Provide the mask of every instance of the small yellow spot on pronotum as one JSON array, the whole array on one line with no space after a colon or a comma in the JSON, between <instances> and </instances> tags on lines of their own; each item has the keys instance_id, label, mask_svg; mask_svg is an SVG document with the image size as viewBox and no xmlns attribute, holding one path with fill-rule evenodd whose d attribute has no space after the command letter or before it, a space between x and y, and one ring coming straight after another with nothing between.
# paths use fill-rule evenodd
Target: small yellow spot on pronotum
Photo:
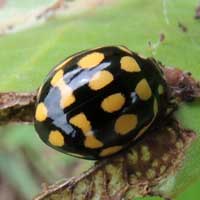
<instances>
[{"instance_id":1,"label":"small yellow spot on pronotum","mask_svg":"<svg viewBox=\"0 0 200 200\"><path fill-rule=\"evenodd\" d=\"M106 148L101 151L100 156L103 157L111 155L120 151L123 147L118 145L119 146L113 146Z\"/></svg>"},{"instance_id":2,"label":"small yellow spot on pronotum","mask_svg":"<svg viewBox=\"0 0 200 200\"><path fill-rule=\"evenodd\" d=\"M152 167L156 168L157 166L158 168L159 164L158 160L154 160L152 163Z\"/></svg>"},{"instance_id":3,"label":"small yellow spot on pronotum","mask_svg":"<svg viewBox=\"0 0 200 200\"><path fill-rule=\"evenodd\" d=\"M151 154L149 150L148 146L142 145L141 148L141 159L142 161L146 161L150 160Z\"/></svg>"},{"instance_id":4,"label":"small yellow spot on pronotum","mask_svg":"<svg viewBox=\"0 0 200 200\"><path fill-rule=\"evenodd\" d=\"M137 125L138 121L137 115L131 114L125 114L123 115L122 115L116 120L114 128L116 133L121 134L119 135L124 135L135 129Z\"/></svg>"},{"instance_id":5,"label":"small yellow spot on pronotum","mask_svg":"<svg viewBox=\"0 0 200 200\"><path fill-rule=\"evenodd\" d=\"M102 53L96 52L92 52L94 53L91 53L83 57L79 60L78 65L79 66L82 68L87 69L95 67L101 63L104 58L104 54Z\"/></svg>"},{"instance_id":6,"label":"small yellow spot on pronotum","mask_svg":"<svg viewBox=\"0 0 200 200\"><path fill-rule=\"evenodd\" d=\"M148 169L146 173L147 178L150 179L154 178L156 175L156 171L153 169Z\"/></svg>"},{"instance_id":7,"label":"small yellow spot on pronotum","mask_svg":"<svg viewBox=\"0 0 200 200\"><path fill-rule=\"evenodd\" d=\"M161 95L164 93L164 89L162 85L159 85L158 88L158 94Z\"/></svg>"},{"instance_id":8,"label":"small yellow spot on pronotum","mask_svg":"<svg viewBox=\"0 0 200 200\"><path fill-rule=\"evenodd\" d=\"M100 71L95 74L94 74L89 83L89 87L93 90L98 90L103 88L111 83L114 79L113 75L108 71L104 70Z\"/></svg>"},{"instance_id":9,"label":"small yellow spot on pronotum","mask_svg":"<svg viewBox=\"0 0 200 200\"><path fill-rule=\"evenodd\" d=\"M64 71L62 70L58 70L60 71L57 71L55 75L53 77L51 81L51 85L55 87L59 84L59 82L63 81L63 77Z\"/></svg>"},{"instance_id":10,"label":"small yellow spot on pronotum","mask_svg":"<svg viewBox=\"0 0 200 200\"><path fill-rule=\"evenodd\" d=\"M118 46L118 48L122 50L123 51L124 51L129 54L132 54L132 52L127 48L123 46Z\"/></svg>"},{"instance_id":11,"label":"small yellow spot on pronotum","mask_svg":"<svg viewBox=\"0 0 200 200\"><path fill-rule=\"evenodd\" d=\"M99 140L93 135L91 134L92 135L87 135L84 142L84 146L88 148L95 149L99 148L103 146L103 143Z\"/></svg>"},{"instance_id":12,"label":"small yellow spot on pronotum","mask_svg":"<svg viewBox=\"0 0 200 200\"><path fill-rule=\"evenodd\" d=\"M44 103L42 103L42 102L38 104L36 110L35 115L35 119L40 122L45 121L48 116L48 110Z\"/></svg>"},{"instance_id":13,"label":"small yellow spot on pronotum","mask_svg":"<svg viewBox=\"0 0 200 200\"><path fill-rule=\"evenodd\" d=\"M82 132L86 135L90 132L91 128L91 126L90 121L89 121L84 113L80 113L70 118L69 122L73 125L77 127L82 130Z\"/></svg>"},{"instance_id":14,"label":"small yellow spot on pronotum","mask_svg":"<svg viewBox=\"0 0 200 200\"><path fill-rule=\"evenodd\" d=\"M130 56L125 56L123 57L122 57L120 61L121 65L121 69L125 70L123 71L132 72L140 72L141 70L138 64L134 58Z\"/></svg>"},{"instance_id":15,"label":"small yellow spot on pronotum","mask_svg":"<svg viewBox=\"0 0 200 200\"><path fill-rule=\"evenodd\" d=\"M55 130L56 131L51 131L49 135L48 141L54 146L62 147L64 144L64 137L63 136L59 131Z\"/></svg>"},{"instance_id":16,"label":"small yellow spot on pronotum","mask_svg":"<svg viewBox=\"0 0 200 200\"><path fill-rule=\"evenodd\" d=\"M166 170L166 166L162 165L160 168L160 174L161 174Z\"/></svg>"},{"instance_id":17,"label":"small yellow spot on pronotum","mask_svg":"<svg viewBox=\"0 0 200 200\"><path fill-rule=\"evenodd\" d=\"M135 91L137 95L138 95L140 99L145 101L149 99L152 95L152 92L150 87L146 79L141 79L143 80L140 80L138 84L136 86Z\"/></svg>"},{"instance_id":18,"label":"small yellow spot on pronotum","mask_svg":"<svg viewBox=\"0 0 200 200\"><path fill-rule=\"evenodd\" d=\"M120 93L117 93L113 94L107 97L103 100L101 104L101 108L105 111L110 113L120 110L123 106L125 102L125 100L124 96Z\"/></svg>"}]
</instances>

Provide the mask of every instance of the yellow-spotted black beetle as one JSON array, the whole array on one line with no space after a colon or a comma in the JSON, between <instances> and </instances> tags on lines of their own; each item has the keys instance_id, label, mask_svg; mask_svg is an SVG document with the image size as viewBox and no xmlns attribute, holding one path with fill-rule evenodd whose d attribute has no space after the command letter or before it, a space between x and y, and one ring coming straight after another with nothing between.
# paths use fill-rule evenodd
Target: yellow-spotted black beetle
<instances>
[{"instance_id":1,"label":"yellow-spotted black beetle","mask_svg":"<svg viewBox=\"0 0 200 200\"><path fill-rule=\"evenodd\" d=\"M35 117L35 127L41 139L48 145L61 152L85 159L98 159L115 154L126 147L132 142L144 134L147 129L152 125L167 108L166 103L168 89L162 71L161 65L153 59L149 58L144 58L131 51L127 48L123 46L106 46L103 47L82 51L69 57L56 66L49 74L38 92L37 99Z\"/></svg>"}]
</instances>

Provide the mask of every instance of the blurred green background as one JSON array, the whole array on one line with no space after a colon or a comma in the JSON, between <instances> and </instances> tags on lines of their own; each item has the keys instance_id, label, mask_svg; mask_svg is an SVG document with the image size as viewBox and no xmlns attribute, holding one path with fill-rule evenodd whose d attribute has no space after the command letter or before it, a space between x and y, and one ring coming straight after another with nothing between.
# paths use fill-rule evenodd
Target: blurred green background
<instances>
[{"instance_id":1,"label":"blurred green background","mask_svg":"<svg viewBox=\"0 0 200 200\"><path fill-rule=\"evenodd\" d=\"M198 5L198 0L106 0L83 0L67 2L67 7L59 12L56 16L52 15L46 22L39 21L38 27L31 16L39 13L51 4L54 0L38 0L34 1L16 0L0 0L0 71L0 92L10 91L27 92L36 90L43 81L45 76L53 66L71 54L84 49L105 45L126 45L131 49L146 56L152 56L159 60L165 65L176 66L193 73L195 78L200 79L200 21L194 19L195 10ZM68 177L79 174L93 164L93 162L80 160L54 151L40 141L32 125L9 125L0 127L1 138L0 143L0 200L22 200L30 199L41 190L41 183L54 183ZM200 195L200 183L199 179L200 171L199 165L200 157L199 138L188 151L182 168L176 179L176 185L171 193L179 200L197 199ZM183 105L177 114L177 116L185 127L190 127L200 134L200 108L198 102L190 105ZM9 21L13 26L13 33L6 33L5 24ZM160 41L160 36L164 34L164 40ZM143 199L161 199L148 197Z\"/></svg>"}]
</instances>

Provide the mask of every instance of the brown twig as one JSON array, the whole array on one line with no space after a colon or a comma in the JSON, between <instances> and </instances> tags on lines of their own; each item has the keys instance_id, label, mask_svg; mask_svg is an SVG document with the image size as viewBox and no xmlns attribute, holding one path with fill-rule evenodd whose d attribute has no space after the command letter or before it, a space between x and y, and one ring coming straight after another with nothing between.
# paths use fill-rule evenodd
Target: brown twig
<instances>
[{"instance_id":1,"label":"brown twig","mask_svg":"<svg viewBox=\"0 0 200 200\"><path fill-rule=\"evenodd\" d=\"M0 93L0 124L4 125L5 124L13 122L18 123L29 123L33 122L33 119L35 107L35 101L36 93L21 93L10 92L6 93Z\"/></svg>"}]
</instances>

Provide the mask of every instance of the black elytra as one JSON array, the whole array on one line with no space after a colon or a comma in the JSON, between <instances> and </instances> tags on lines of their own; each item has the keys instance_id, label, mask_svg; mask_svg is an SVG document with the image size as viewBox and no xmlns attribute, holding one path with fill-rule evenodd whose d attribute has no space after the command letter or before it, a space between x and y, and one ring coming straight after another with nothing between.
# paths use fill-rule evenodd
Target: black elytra
<instances>
[{"instance_id":1,"label":"black elytra","mask_svg":"<svg viewBox=\"0 0 200 200\"><path fill-rule=\"evenodd\" d=\"M43 84L38 91L37 97L35 117L35 128L42 140L48 145L57 150L70 155L86 159L100 159L117 153L142 136L167 108L166 103L167 87L160 64L153 59L141 57L124 46L106 46L79 52L71 56L64 60L51 70Z\"/></svg>"}]
</instances>

